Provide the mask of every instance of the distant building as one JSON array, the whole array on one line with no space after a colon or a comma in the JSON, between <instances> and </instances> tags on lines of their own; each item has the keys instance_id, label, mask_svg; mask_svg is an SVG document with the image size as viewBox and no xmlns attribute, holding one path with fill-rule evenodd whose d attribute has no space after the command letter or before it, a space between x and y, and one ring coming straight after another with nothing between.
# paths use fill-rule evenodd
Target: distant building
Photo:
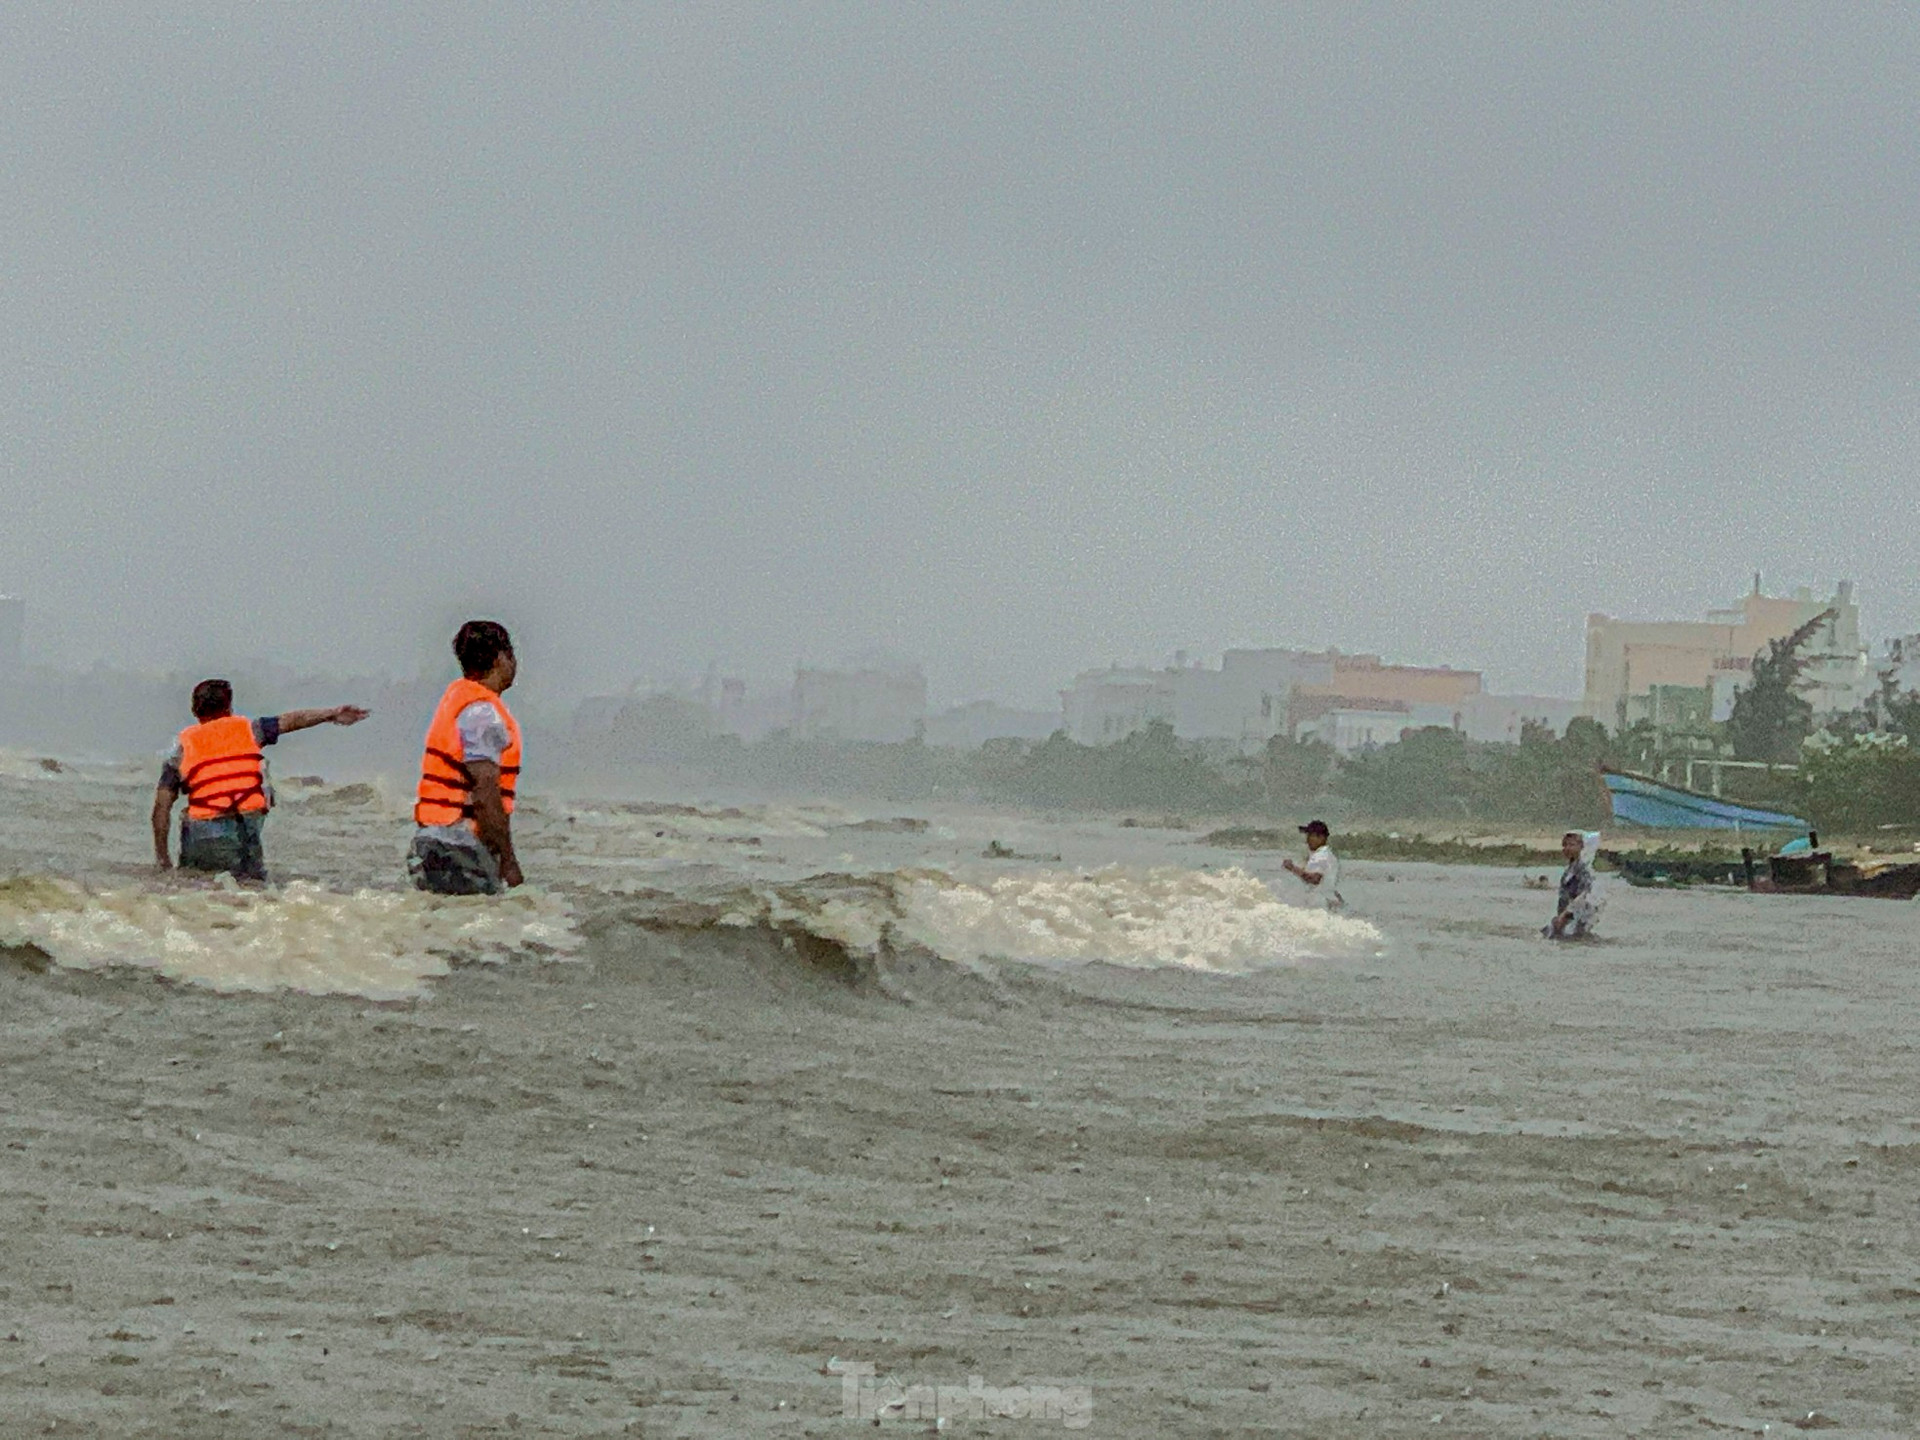
<instances>
[{"instance_id":1,"label":"distant building","mask_svg":"<svg viewBox=\"0 0 1920 1440\"><path fill-rule=\"evenodd\" d=\"M690 687L637 689L620 695L586 697L573 711L572 743L577 755L616 764L687 760L699 757L718 732L716 712Z\"/></svg>"},{"instance_id":2,"label":"distant building","mask_svg":"<svg viewBox=\"0 0 1920 1440\"><path fill-rule=\"evenodd\" d=\"M1432 667L1384 664L1377 655L1337 655L1328 687L1340 693L1382 695L1412 703L1449 705L1461 703L1466 697L1480 693L1483 687L1481 672L1458 670L1448 666Z\"/></svg>"},{"instance_id":3,"label":"distant building","mask_svg":"<svg viewBox=\"0 0 1920 1440\"><path fill-rule=\"evenodd\" d=\"M1177 669L1157 670L1114 666L1102 671L1087 671L1076 677L1071 687L1061 692L1063 728L1071 739L1086 745L1111 744L1156 722L1175 723Z\"/></svg>"},{"instance_id":4,"label":"distant building","mask_svg":"<svg viewBox=\"0 0 1920 1440\"><path fill-rule=\"evenodd\" d=\"M0 670L10 675L16 674L24 663L23 635L24 625L24 602L16 597L0 596Z\"/></svg>"},{"instance_id":5,"label":"distant building","mask_svg":"<svg viewBox=\"0 0 1920 1440\"><path fill-rule=\"evenodd\" d=\"M1157 721L1169 724L1181 739L1224 741L1243 752L1256 751L1287 728L1289 698L1296 686L1331 681L1340 652L1266 648L1226 650L1219 669L1188 663L1183 651L1168 668L1111 667L1083 672L1062 695L1062 725L1070 737L1085 745L1112 743Z\"/></svg>"},{"instance_id":6,"label":"distant building","mask_svg":"<svg viewBox=\"0 0 1920 1440\"><path fill-rule=\"evenodd\" d=\"M1538 696L1505 696L1471 692L1457 703L1375 700L1363 706L1336 705L1323 709L1323 697L1315 697L1298 712L1308 716L1295 732L1298 738L1317 738L1344 755L1393 743L1411 729L1438 728L1460 731L1468 740L1487 743L1518 743L1525 725L1538 724L1557 736L1564 735L1569 722L1585 713L1580 701Z\"/></svg>"},{"instance_id":7,"label":"distant building","mask_svg":"<svg viewBox=\"0 0 1920 1440\"><path fill-rule=\"evenodd\" d=\"M927 715L927 693L924 675L916 665L877 659L845 669L798 668L793 686L792 729L797 739L896 744L921 734Z\"/></svg>"},{"instance_id":8,"label":"distant building","mask_svg":"<svg viewBox=\"0 0 1920 1440\"><path fill-rule=\"evenodd\" d=\"M1061 716L1055 712L1016 709L983 700L954 707L926 721L925 742L930 745L976 750L993 739L1044 740L1061 727Z\"/></svg>"},{"instance_id":9,"label":"distant building","mask_svg":"<svg viewBox=\"0 0 1920 1440\"><path fill-rule=\"evenodd\" d=\"M1228 650L1218 669L1186 664L1184 653L1165 669L1111 667L1082 673L1062 695L1063 725L1073 739L1089 745L1109 744L1158 720L1170 724L1180 739L1227 742L1245 754L1262 748L1275 736L1314 733L1319 719L1335 711L1401 716L1401 726L1439 725L1468 729L1466 701L1482 692L1479 672L1385 664L1378 655L1276 648Z\"/></svg>"},{"instance_id":10,"label":"distant building","mask_svg":"<svg viewBox=\"0 0 1920 1440\"><path fill-rule=\"evenodd\" d=\"M1245 694L1284 694L1296 684L1316 684L1330 682L1342 657L1338 650L1311 651L1289 648L1229 649L1223 654L1221 671Z\"/></svg>"},{"instance_id":11,"label":"distant building","mask_svg":"<svg viewBox=\"0 0 1920 1440\"><path fill-rule=\"evenodd\" d=\"M1889 639L1886 657L1877 669L1877 683L1890 683L1897 693L1920 692L1920 634L1910 634Z\"/></svg>"},{"instance_id":12,"label":"distant building","mask_svg":"<svg viewBox=\"0 0 1920 1440\"><path fill-rule=\"evenodd\" d=\"M1330 678L1324 683L1297 685L1292 691L1287 710L1287 732L1297 736L1312 731L1322 717L1337 711L1419 715L1405 722L1416 728L1432 724L1465 731L1469 701L1482 693L1482 674L1444 667L1386 665L1375 655L1337 655Z\"/></svg>"},{"instance_id":13,"label":"distant building","mask_svg":"<svg viewBox=\"0 0 1920 1440\"><path fill-rule=\"evenodd\" d=\"M1708 713L1712 721L1717 723L1726 721L1731 715L1737 694L1748 686L1751 680L1753 657L1734 657L1715 662L1707 683ZM1646 713L1630 698L1628 704L1628 723L1632 723Z\"/></svg>"},{"instance_id":14,"label":"distant building","mask_svg":"<svg viewBox=\"0 0 1920 1440\"><path fill-rule=\"evenodd\" d=\"M1350 708L1335 708L1322 711L1297 731L1297 738L1318 740L1328 745L1341 755L1346 756L1396 743L1407 730L1416 728L1408 706L1396 703L1387 708L1360 709Z\"/></svg>"},{"instance_id":15,"label":"distant building","mask_svg":"<svg viewBox=\"0 0 1920 1440\"><path fill-rule=\"evenodd\" d=\"M1662 700L1654 692L1676 686L1702 692L1706 714L1721 720L1731 711L1733 697L1746 684L1754 659L1774 640L1782 639L1825 612L1832 612L1802 653L1809 657L1800 688L1819 717L1859 709L1873 690L1873 679L1860 638L1858 610L1851 582L1840 581L1830 599L1818 599L1805 587L1789 598L1763 595L1756 575L1754 587L1737 608L1710 612L1704 621L1629 622L1596 613L1588 616L1585 699L1588 712L1614 729L1629 725L1675 703L1669 692Z\"/></svg>"},{"instance_id":16,"label":"distant building","mask_svg":"<svg viewBox=\"0 0 1920 1440\"><path fill-rule=\"evenodd\" d=\"M1181 739L1224 741L1243 752L1257 751L1286 727L1288 699L1298 686L1330 681L1343 657L1333 650L1317 652L1286 648L1226 650L1218 670L1187 662L1183 651L1169 670L1162 672L1172 697L1170 722Z\"/></svg>"},{"instance_id":17,"label":"distant building","mask_svg":"<svg viewBox=\"0 0 1920 1440\"><path fill-rule=\"evenodd\" d=\"M701 702L713 713L716 733L751 741L760 739L788 722L788 705L777 692L751 700L747 683L743 678L722 676L711 670L698 691Z\"/></svg>"},{"instance_id":18,"label":"distant building","mask_svg":"<svg viewBox=\"0 0 1920 1440\"><path fill-rule=\"evenodd\" d=\"M737 678L721 679L710 702L714 710L718 732L754 743L788 726L792 719L791 696L771 687L756 693L750 693L747 681Z\"/></svg>"},{"instance_id":19,"label":"distant building","mask_svg":"<svg viewBox=\"0 0 1920 1440\"><path fill-rule=\"evenodd\" d=\"M1542 725L1556 736L1563 736L1572 720L1587 715L1586 704L1580 700L1544 696L1478 693L1468 695L1461 706L1462 728L1470 740L1491 743L1517 743L1526 724Z\"/></svg>"},{"instance_id":20,"label":"distant building","mask_svg":"<svg viewBox=\"0 0 1920 1440\"><path fill-rule=\"evenodd\" d=\"M613 753L630 757L669 759L698 755L718 731L714 709L695 698L658 690L632 695L613 717L608 739Z\"/></svg>"},{"instance_id":21,"label":"distant building","mask_svg":"<svg viewBox=\"0 0 1920 1440\"><path fill-rule=\"evenodd\" d=\"M1330 683L1342 658L1336 650L1311 651L1289 648L1242 649L1225 651L1219 672L1193 670L1183 695L1177 732L1195 738L1215 737L1235 741L1244 752L1260 749L1274 736L1286 732L1290 699L1297 687Z\"/></svg>"},{"instance_id":22,"label":"distant building","mask_svg":"<svg viewBox=\"0 0 1920 1440\"><path fill-rule=\"evenodd\" d=\"M1645 695L1628 697L1628 720L1630 724L1645 720L1665 734L1696 733L1704 736L1712 717L1712 688L1681 685L1652 685Z\"/></svg>"},{"instance_id":23,"label":"distant building","mask_svg":"<svg viewBox=\"0 0 1920 1440\"><path fill-rule=\"evenodd\" d=\"M572 725L576 736L598 736L610 731L619 713L632 697L628 695L585 696L576 706L572 718Z\"/></svg>"}]
</instances>

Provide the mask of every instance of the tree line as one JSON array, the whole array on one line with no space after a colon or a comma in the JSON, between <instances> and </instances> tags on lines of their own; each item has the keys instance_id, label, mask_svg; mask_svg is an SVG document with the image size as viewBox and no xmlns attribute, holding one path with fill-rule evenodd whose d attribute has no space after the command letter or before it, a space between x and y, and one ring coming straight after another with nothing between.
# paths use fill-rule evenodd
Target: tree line
<instances>
[{"instance_id":1,"label":"tree line","mask_svg":"<svg viewBox=\"0 0 1920 1440\"><path fill-rule=\"evenodd\" d=\"M1288 818L1312 810L1340 819L1439 821L1454 825L1598 828L1611 813L1597 773L1602 766L1651 773L1661 764L1662 737L1645 721L1613 734L1593 720L1580 718L1559 735L1545 725L1526 722L1516 743L1476 742L1451 728L1410 729L1396 742L1343 758L1320 740L1277 737L1250 755L1223 743L1183 740L1159 721L1106 746L1083 745L1059 731L1044 741L995 740L974 751L929 746L916 740L890 744L802 740L781 732L752 744L681 725L650 731L627 725L580 762L605 768L632 762L663 764L778 793L872 797L904 803L944 800L1147 816ZM1799 753L1799 774L1732 771L1722 776L1728 798L1792 809L1837 832L1920 821L1920 696L1907 696L1886 713L1809 739Z\"/></svg>"},{"instance_id":2,"label":"tree line","mask_svg":"<svg viewBox=\"0 0 1920 1440\"><path fill-rule=\"evenodd\" d=\"M1277 737L1252 755L1224 742L1182 741L1165 721L1153 723L1111 744L1088 747L1059 731L1044 741L994 740L975 752L936 748L918 742L854 744L801 740L782 732L754 744L710 733L704 711L672 696L644 697L622 712L605 738L610 753L708 771L771 789L881 796L899 801L957 799L1056 809L1276 817L1311 809L1339 817L1580 828L1602 826L1611 812L1597 772L1604 767L1651 773L1676 754L1718 755L1797 768L1796 772L1731 770L1720 777L1727 798L1794 810L1836 833L1920 823L1920 693L1899 691L1890 677L1862 710L1817 725L1805 690L1809 642L1832 615L1827 611L1760 652L1727 720L1677 742L1644 720L1611 733L1594 719L1576 718L1561 735L1538 723L1524 723L1517 743L1480 743L1440 726L1409 730L1396 742L1342 758L1320 740Z\"/></svg>"}]
</instances>

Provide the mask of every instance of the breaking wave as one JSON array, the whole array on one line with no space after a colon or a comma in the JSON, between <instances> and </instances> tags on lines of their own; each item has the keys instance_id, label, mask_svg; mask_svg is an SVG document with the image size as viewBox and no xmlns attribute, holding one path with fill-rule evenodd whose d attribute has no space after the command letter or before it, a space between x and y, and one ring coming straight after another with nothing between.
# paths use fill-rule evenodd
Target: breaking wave
<instances>
[{"instance_id":1,"label":"breaking wave","mask_svg":"<svg viewBox=\"0 0 1920 1440\"><path fill-rule=\"evenodd\" d=\"M1049 872L999 877L982 884L916 878L902 893L902 931L950 959L1000 958L1035 961L1097 961L1136 968L1169 967L1227 973L1312 960L1378 954L1383 939L1369 922L1289 905L1277 899L1265 883L1239 868L1210 873L1175 867L1108 868L1085 874Z\"/></svg>"},{"instance_id":2,"label":"breaking wave","mask_svg":"<svg viewBox=\"0 0 1920 1440\"><path fill-rule=\"evenodd\" d=\"M1113 865L1097 869L949 870L951 851L964 843L918 819L863 820L825 806L746 810L639 804L554 807L545 814L549 833L564 834L564 861L551 867L560 892L527 887L501 897L465 899L298 881L265 889L32 874L0 882L0 944L76 971L126 966L221 992L295 991L390 1000L417 996L457 964L498 962L517 956L577 957L602 919L702 936L701 951L716 958L796 954L896 993L919 993L965 973L986 977L994 963L1093 964L1225 974L1380 953L1384 940L1373 924L1284 904L1262 880L1243 870L1203 871L1176 865ZM803 857L854 833L910 861L904 867L808 875ZM377 784L301 788L289 809L343 817L381 814L393 799ZM783 834L794 842L783 855L763 852L762 842Z\"/></svg>"},{"instance_id":3,"label":"breaking wave","mask_svg":"<svg viewBox=\"0 0 1920 1440\"><path fill-rule=\"evenodd\" d=\"M260 891L228 887L188 890L100 889L63 879L29 877L0 882L0 947L30 947L61 967L87 971L126 965L221 992L297 991L391 1000L415 997L456 963L496 963L522 954L569 959L582 945L569 908L559 898L526 888L495 898L446 898L409 891L338 892L302 882Z\"/></svg>"},{"instance_id":4,"label":"breaking wave","mask_svg":"<svg viewBox=\"0 0 1920 1440\"><path fill-rule=\"evenodd\" d=\"M917 950L968 969L986 962L1103 963L1134 968L1172 968L1227 974L1318 960L1375 956L1384 944L1380 931L1369 922L1286 905L1257 877L1238 869L1207 873L1182 867L1111 867L1089 872L1038 871L972 882L936 870L905 870L870 876L823 876L788 884L755 884L700 898L661 894L633 918L664 927L760 927L828 942L867 972L902 950Z\"/></svg>"}]
</instances>

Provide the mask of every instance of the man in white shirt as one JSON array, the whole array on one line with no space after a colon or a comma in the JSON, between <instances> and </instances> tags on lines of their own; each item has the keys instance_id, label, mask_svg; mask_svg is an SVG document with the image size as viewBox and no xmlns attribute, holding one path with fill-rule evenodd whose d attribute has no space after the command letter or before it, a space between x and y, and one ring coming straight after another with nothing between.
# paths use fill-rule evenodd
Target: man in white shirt
<instances>
[{"instance_id":1,"label":"man in white shirt","mask_svg":"<svg viewBox=\"0 0 1920 1440\"><path fill-rule=\"evenodd\" d=\"M1307 840L1308 858L1303 866L1289 858L1283 862L1283 867L1309 887L1309 905L1332 913L1344 909L1344 902L1338 890L1339 861L1330 848L1330 830L1324 821L1314 820L1299 828Z\"/></svg>"},{"instance_id":2,"label":"man in white shirt","mask_svg":"<svg viewBox=\"0 0 1920 1440\"><path fill-rule=\"evenodd\" d=\"M448 685L427 732L415 808L416 831L408 859L409 872L417 888L448 895L496 894L522 883L510 823L520 767L522 734L502 695L517 678L517 662L507 630L495 621L468 621L453 640L464 676Z\"/></svg>"}]
</instances>

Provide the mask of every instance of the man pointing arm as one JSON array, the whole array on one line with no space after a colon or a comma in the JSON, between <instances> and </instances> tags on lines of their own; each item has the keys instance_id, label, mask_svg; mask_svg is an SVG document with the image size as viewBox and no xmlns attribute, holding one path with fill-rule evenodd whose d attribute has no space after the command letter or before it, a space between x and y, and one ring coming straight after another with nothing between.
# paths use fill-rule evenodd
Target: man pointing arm
<instances>
[{"instance_id":1,"label":"man pointing arm","mask_svg":"<svg viewBox=\"0 0 1920 1440\"><path fill-rule=\"evenodd\" d=\"M232 713L233 689L226 679L207 679L195 687L189 703L196 723L181 732L166 759L155 793L151 814L155 861L160 868L171 868L168 833L172 810L183 792L189 805L181 827L179 862L183 868L230 873L243 880L266 880L262 828L273 799L263 751L287 734L323 724L352 725L367 717L368 710L352 705L294 710L254 719Z\"/></svg>"}]
</instances>

